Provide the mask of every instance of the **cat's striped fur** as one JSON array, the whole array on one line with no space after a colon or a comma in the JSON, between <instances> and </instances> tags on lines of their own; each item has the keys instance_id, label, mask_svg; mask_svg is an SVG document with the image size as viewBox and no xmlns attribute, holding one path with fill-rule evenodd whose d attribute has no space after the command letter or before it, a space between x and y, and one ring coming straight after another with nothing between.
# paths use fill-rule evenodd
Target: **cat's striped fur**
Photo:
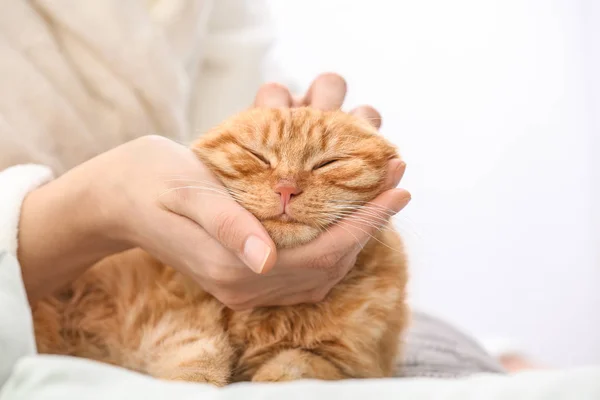
<instances>
[{"instance_id":1,"label":"cat's striped fur","mask_svg":"<svg viewBox=\"0 0 600 400\"><path fill-rule=\"evenodd\" d=\"M405 304L406 264L399 236L389 227L378 232L361 251L354 267L319 304L262 308L246 311L232 311L189 282L187 278L137 248L100 261L63 292L34 305L34 319L39 352L81 356L121 366L166 379L208 382L218 385L244 380L279 381L306 378L331 379L381 377L390 376L398 350L399 338L407 323L407 309ZM381 192L388 162L397 152L369 123L339 111L324 112L308 108L293 109L251 109L231 118L198 140L193 147L199 157L220 179L234 198L260 220L279 247L297 246L312 240L341 218L358 209ZM282 180L291 182L302 191L289 202L289 216L281 217L280 198L272 187Z\"/></svg>"}]
</instances>

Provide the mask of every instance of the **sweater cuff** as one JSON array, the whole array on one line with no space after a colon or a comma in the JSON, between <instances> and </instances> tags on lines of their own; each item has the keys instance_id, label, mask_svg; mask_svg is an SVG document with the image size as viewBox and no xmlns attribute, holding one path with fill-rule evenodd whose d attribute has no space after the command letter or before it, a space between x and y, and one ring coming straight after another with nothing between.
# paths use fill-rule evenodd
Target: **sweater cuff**
<instances>
[{"instance_id":1,"label":"sweater cuff","mask_svg":"<svg viewBox=\"0 0 600 400\"><path fill-rule=\"evenodd\" d=\"M18 243L17 244L18 229L22 202L28 193L47 182L53 179L53 173L49 168L39 165L27 164L12 167L0 172L0 252L4 251L16 256Z\"/></svg>"}]
</instances>

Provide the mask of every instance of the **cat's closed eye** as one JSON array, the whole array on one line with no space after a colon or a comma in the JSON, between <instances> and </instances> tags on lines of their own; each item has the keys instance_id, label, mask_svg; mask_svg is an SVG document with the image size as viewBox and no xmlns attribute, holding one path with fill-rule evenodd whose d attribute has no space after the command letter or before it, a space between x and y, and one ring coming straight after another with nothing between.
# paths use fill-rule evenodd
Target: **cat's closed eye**
<instances>
[{"instance_id":1,"label":"cat's closed eye","mask_svg":"<svg viewBox=\"0 0 600 400\"><path fill-rule=\"evenodd\" d=\"M329 160L325 160L317 164L313 167L313 171L314 170L320 169L324 167L329 166L334 163L338 161L340 161L340 159L327 159Z\"/></svg>"},{"instance_id":2,"label":"cat's closed eye","mask_svg":"<svg viewBox=\"0 0 600 400\"><path fill-rule=\"evenodd\" d=\"M264 156L257 152L245 147L243 147L244 149L245 150L256 159L265 165L271 167L271 164Z\"/></svg>"}]
</instances>

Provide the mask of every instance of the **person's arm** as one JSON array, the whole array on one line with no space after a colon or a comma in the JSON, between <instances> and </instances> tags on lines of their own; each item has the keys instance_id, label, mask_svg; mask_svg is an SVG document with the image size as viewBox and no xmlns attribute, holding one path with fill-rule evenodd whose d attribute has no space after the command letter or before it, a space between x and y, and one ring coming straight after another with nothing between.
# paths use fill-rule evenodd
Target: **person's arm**
<instances>
[{"instance_id":1,"label":"person's arm","mask_svg":"<svg viewBox=\"0 0 600 400\"><path fill-rule=\"evenodd\" d=\"M83 175L84 171L76 170L69 173L66 177L52 181L32 191L24 198L21 209L17 238L18 242L17 254L25 287L31 302L79 276L90 266L107 256L126 249L129 245L118 236L119 227L114 223L115 219L102 213L109 210L108 199L97 198L92 174L88 180Z\"/></svg>"}]
</instances>

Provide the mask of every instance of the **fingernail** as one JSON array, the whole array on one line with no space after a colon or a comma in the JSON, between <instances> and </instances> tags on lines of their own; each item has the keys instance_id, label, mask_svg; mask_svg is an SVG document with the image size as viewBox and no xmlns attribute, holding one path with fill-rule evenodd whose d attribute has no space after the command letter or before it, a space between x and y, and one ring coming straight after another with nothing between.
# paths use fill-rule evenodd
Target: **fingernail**
<instances>
[{"instance_id":1,"label":"fingernail","mask_svg":"<svg viewBox=\"0 0 600 400\"><path fill-rule=\"evenodd\" d=\"M406 163L402 161L400 161L396 167L394 171L394 187L396 187L400 182L404 174L406 167Z\"/></svg>"},{"instance_id":2,"label":"fingernail","mask_svg":"<svg viewBox=\"0 0 600 400\"><path fill-rule=\"evenodd\" d=\"M404 208L411 200L411 194L405 190L403 189L394 189L395 200L393 203L391 208L397 213L398 212Z\"/></svg>"},{"instance_id":3,"label":"fingernail","mask_svg":"<svg viewBox=\"0 0 600 400\"><path fill-rule=\"evenodd\" d=\"M263 241L257 237L252 235L253 236L249 236L244 245L243 253L243 257L246 264L256 273L260 274L264 268L266 262L271 252L271 248Z\"/></svg>"}]
</instances>

